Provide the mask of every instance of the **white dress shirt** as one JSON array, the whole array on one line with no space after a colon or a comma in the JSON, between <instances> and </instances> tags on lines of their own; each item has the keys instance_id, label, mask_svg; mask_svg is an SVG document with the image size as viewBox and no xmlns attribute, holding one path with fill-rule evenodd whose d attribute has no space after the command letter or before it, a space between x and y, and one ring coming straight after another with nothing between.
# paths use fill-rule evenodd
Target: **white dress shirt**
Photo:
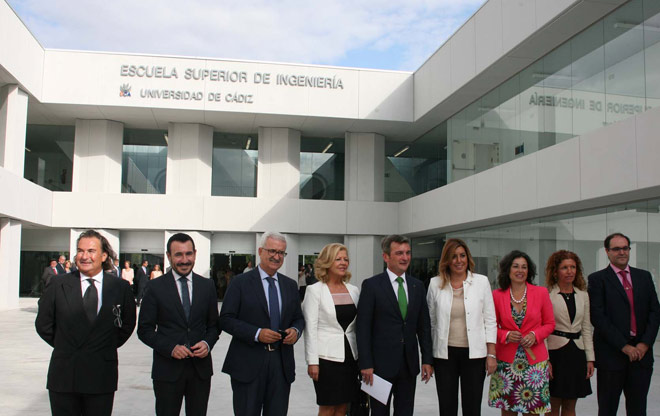
<instances>
[{"instance_id":1,"label":"white dress shirt","mask_svg":"<svg viewBox=\"0 0 660 416\"><path fill-rule=\"evenodd\" d=\"M387 273L392 284L395 295L398 301L398 292L399 284L396 280L398 276L394 273L388 269L386 269ZM406 277L405 273L404 273L399 277L402 277L403 281L403 287L405 291L406 295L406 301L410 300L409 299L409 296Z\"/></svg>"},{"instance_id":2,"label":"white dress shirt","mask_svg":"<svg viewBox=\"0 0 660 416\"><path fill-rule=\"evenodd\" d=\"M97 290L98 295L97 314L100 310L102 304L103 270L95 276L91 277L95 282L95 286ZM85 276L81 271L80 275L81 285L81 291L83 298L87 289L91 284L86 280L90 278L90 276Z\"/></svg>"}]
</instances>

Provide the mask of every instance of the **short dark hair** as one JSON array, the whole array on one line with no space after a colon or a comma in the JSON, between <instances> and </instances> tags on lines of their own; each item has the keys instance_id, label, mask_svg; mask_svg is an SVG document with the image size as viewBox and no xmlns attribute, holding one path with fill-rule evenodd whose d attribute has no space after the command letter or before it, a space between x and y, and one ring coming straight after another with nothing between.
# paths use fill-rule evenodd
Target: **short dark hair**
<instances>
[{"instance_id":1,"label":"short dark hair","mask_svg":"<svg viewBox=\"0 0 660 416\"><path fill-rule=\"evenodd\" d=\"M181 243L185 243L189 241L191 242L193 247L193 251L196 251L195 246L194 240L191 237L191 236L185 233L176 233L170 237L167 243L167 253L171 253L171 244L175 241Z\"/></svg>"},{"instance_id":2,"label":"short dark hair","mask_svg":"<svg viewBox=\"0 0 660 416\"><path fill-rule=\"evenodd\" d=\"M382 252L389 255L390 253L392 243L405 244L410 244L410 239L407 237L402 235L398 235L389 235L385 237L381 240L381 246Z\"/></svg>"},{"instance_id":3,"label":"short dark hair","mask_svg":"<svg viewBox=\"0 0 660 416\"><path fill-rule=\"evenodd\" d=\"M89 229L80 234L78 238L76 244L76 248L82 238L95 238L99 240L101 244L101 248L102 252L106 253L107 257L103 264L103 270L112 270L114 265L113 264L113 259L117 257L117 256L109 242L105 237L95 230Z\"/></svg>"},{"instance_id":4,"label":"short dark hair","mask_svg":"<svg viewBox=\"0 0 660 416\"><path fill-rule=\"evenodd\" d=\"M617 232L616 232L607 236L604 241L604 248L609 250L609 245L611 241L614 237L621 237L626 239L629 247L631 243L629 237L621 233Z\"/></svg>"},{"instance_id":5,"label":"short dark hair","mask_svg":"<svg viewBox=\"0 0 660 416\"><path fill-rule=\"evenodd\" d=\"M507 289L511 284L509 273L514 260L518 258L523 258L526 260L528 267L527 282L533 285L533 280L536 275L536 266L529 256L524 252L517 250L513 250L502 258L499 264L499 273L497 278L500 289Z\"/></svg>"}]
</instances>

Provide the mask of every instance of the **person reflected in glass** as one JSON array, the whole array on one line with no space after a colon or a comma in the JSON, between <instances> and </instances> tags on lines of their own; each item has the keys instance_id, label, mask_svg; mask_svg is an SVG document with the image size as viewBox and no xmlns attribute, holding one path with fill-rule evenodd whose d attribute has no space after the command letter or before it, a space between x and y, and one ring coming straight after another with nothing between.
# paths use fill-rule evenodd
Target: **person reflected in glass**
<instances>
[{"instance_id":1,"label":"person reflected in glass","mask_svg":"<svg viewBox=\"0 0 660 416\"><path fill-rule=\"evenodd\" d=\"M150 274L150 280L154 279L163 275L163 273L159 264L155 264L153 269L151 273Z\"/></svg>"},{"instance_id":2,"label":"person reflected in glass","mask_svg":"<svg viewBox=\"0 0 660 416\"><path fill-rule=\"evenodd\" d=\"M436 375L436 387L439 403L439 412L442 416L458 414L458 393L460 381L462 415L466 416L471 415L480 415L484 380L486 374L491 375L497 367L496 350L497 329L494 305L489 281L487 277L473 272L475 265L469 249L465 242L459 239L448 239L444 245L440 260L438 276L431 278L427 295L431 323L433 342L434 371Z\"/></svg>"},{"instance_id":3,"label":"person reflected in glass","mask_svg":"<svg viewBox=\"0 0 660 416\"><path fill-rule=\"evenodd\" d=\"M536 275L536 266L528 255L515 249L501 259L499 265L498 284L500 288L493 291L498 330L496 348L497 368L490 380L488 406L501 409L502 415L533 414L544 414L550 412L550 405L548 351L545 344L546 339L555 328L554 316L548 290L533 284L533 280Z\"/></svg>"},{"instance_id":4,"label":"person reflected in glass","mask_svg":"<svg viewBox=\"0 0 660 416\"><path fill-rule=\"evenodd\" d=\"M582 264L579 258L575 253L565 250L559 250L551 255L547 262L545 271L546 277L546 285L549 289L556 324L555 329L547 340L550 362L550 375L551 415L571 416L576 414L575 407L578 398L583 398L592 393L590 379L594 373L594 363L595 359L592 336L592 327L590 319L590 305L586 282L583 275Z\"/></svg>"},{"instance_id":5,"label":"person reflected in glass","mask_svg":"<svg viewBox=\"0 0 660 416\"><path fill-rule=\"evenodd\" d=\"M121 276L124 280L128 281L131 286L133 286L134 276L134 271L131 265L130 261L125 261L124 266L122 270Z\"/></svg>"},{"instance_id":6,"label":"person reflected in glass","mask_svg":"<svg viewBox=\"0 0 660 416\"><path fill-rule=\"evenodd\" d=\"M308 365L308 374L313 381L319 407L318 415L346 415L347 404L356 400L358 392L358 379L359 369L356 361L358 357L355 327L359 291L358 287L350 284L351 273L347 270L350 262L347 247L338 243L332 243L323 248L314 265L315 275L320 283L308 286L302 307L306 330L304 334L306 360Z\"/></svg>"}]
</instances>

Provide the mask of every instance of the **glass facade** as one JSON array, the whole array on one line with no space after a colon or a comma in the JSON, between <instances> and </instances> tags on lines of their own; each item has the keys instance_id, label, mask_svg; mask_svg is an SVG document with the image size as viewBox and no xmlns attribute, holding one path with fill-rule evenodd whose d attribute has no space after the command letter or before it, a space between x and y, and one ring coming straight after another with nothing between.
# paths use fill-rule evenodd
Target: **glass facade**
<instances>
[{"instance_id":1,"label":"glass facade","mask_svg":"<svg viewBox=\"0 0 660 416\"><path fill-rule=\"evenodd\" d=\"M332 200L344 200L345 154L345 138L329 138L301 137L300 150L300 199Z\"/></svg>"},{"instance_id":2,"label":"glass facade","mask_svg":"<svg viewBox=\"0 0 660 416\"><path fill-rule=\"evenodd\" d=\"M488 276L494 288L500 259L514 248L528 253L537 266L538 277L536 283L544 284L545 278L543 271L547 260L552 253L561 249L574 251L580 257L586 275L603 268L609 263L603 247L603 242L606 236L615 232L622 232L631 239L630 265L650 271L657 286L660 267L660 199L655 199L604 208L489 227L413 239L413 265L430 265L426 269L420 268L420 276L429 278L437 274L437 265L444 242L446 238L461 238L467 243L474 259L476 272Z\"/></svg>"},{"instance_id":3,"label":"glass facade","mask_svg":"<svg viewBox=\"0 0 660 416\"><path fill-rule=\"evenodd\" d=\"M24 173L24 178L52 191L65 191L70 192L72 188L72 174L75 130L75 126L36 125L28 124L26 130L25 162Z\"/></svg>"},{"instance_id":4,"label":"glass facade","mask_svg":"<svg viewBox=\"0 0 660 416\"><path fill-rule=\"evenodd\" d=\"M258 140L250 135L246 135L215 132L213 136L212 186L212 196L219 196L256 197L256 192L258 157Z\"/></svg>"},{"instance_id":5,"label":"glass facade","mask_svg":"<svg viewBox=\"0 0 660 416\"><path fill-rule=\"evenodd\" d=\"M660 0L632 0L578 34L412 143L409 149L395 159L392 154L401 150L406 144L401 143L393 144L386 154L385 192L387 201L399 201L466 177L640 113L660 105Z\"/></svg>"},{"instance_id":6,"label":"glass facade","mask_svg":"<svg viewBox=\"0 0 660 416\"><path fill-rule=\"evenodd\" d=\"M122 193L164 194L166 189L167 153L167 131L161 130L124 129L122 164Z\"/></svg>"}]
</instances>

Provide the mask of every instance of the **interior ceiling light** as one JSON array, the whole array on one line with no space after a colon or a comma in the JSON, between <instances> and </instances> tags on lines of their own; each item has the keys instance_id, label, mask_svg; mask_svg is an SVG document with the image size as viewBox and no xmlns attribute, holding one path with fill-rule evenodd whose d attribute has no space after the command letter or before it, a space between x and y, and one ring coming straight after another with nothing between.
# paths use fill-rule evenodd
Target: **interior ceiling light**
<instances>
[{"instance_id":1,"label":"interior ceiling light","mask_svg":"<svg viewBox=\"0 0 660 416\"><path fill-rule=\"evenodd\" d=\"M322 151L321 153L325 153L332 147L334 143L331 141Z\"/></svg>"},{"instance_id":2,"label":"interior ceiling light","mask_svg":"<svg viewBox=\"0 0 660 416\"><path fill-rule=\"evenodd\" d=\"M393 155L393 157L397 157L404 153L405 152L411 148L409 147L411 146L407 145Z\"/></svg>"}]
</instances>

